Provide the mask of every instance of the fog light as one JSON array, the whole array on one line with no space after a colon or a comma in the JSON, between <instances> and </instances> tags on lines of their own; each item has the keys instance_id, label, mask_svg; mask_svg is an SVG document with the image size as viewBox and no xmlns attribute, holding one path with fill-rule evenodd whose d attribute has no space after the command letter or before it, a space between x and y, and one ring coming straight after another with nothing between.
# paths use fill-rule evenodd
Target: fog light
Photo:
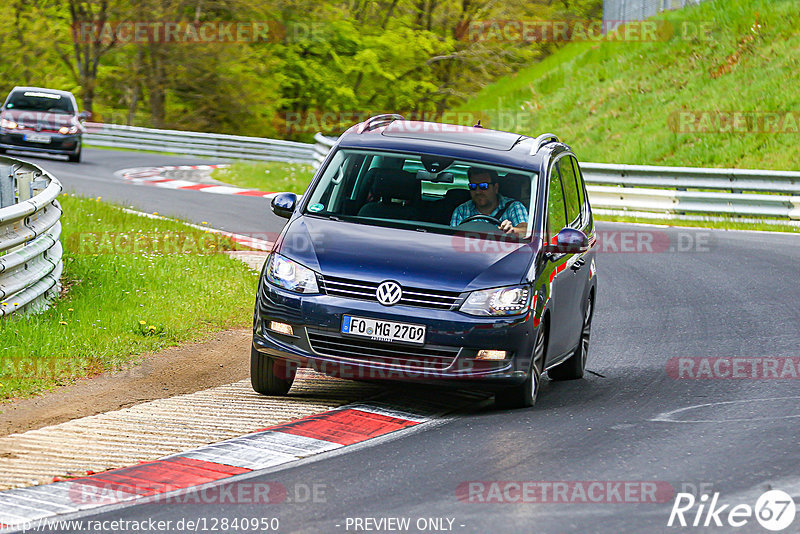
<instances>
[{"instance_id":1,"label":"fog light","mask_svg":"<svg viewBox=\"0 0 800 534\"><path fill-rule=\"evenodd\" d=\"M477 355L476 359L483 360L502 360L506 359L507 355L507 351L493 350L480 350Z\"/></svg>"},{"instance_id":2,"label":"fog light","mask_svg":"<svg viewBox=\"0 0 800 534\"><path fill-rule=\"evenodd\" d=\"M293 335L293 331L292 326L288 324L275 321L271 321L269 324L269 329L282 334L289 335L289 336Z\"/></svg>"}]
</instances>

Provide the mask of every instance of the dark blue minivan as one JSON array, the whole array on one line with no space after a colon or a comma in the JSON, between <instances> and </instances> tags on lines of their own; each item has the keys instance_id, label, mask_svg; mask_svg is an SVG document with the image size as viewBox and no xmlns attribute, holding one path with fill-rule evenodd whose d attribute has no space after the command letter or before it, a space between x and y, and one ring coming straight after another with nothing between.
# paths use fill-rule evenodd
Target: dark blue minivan
<instances>
[{"instance_id":1,"label":"dark blue minivan","mask_svg":"<svg viewBox=\"0 0 800 534\"><path fill-rule=\"evenodd\" d=\"M255 391L268 395L286 395L299 367L310 367L326 374L352 379L410 381L493 391L499 404L510 407L531 406L535 402L542 372L554 380L581 379L585 370L596 293L594 221L580 168L572 150L550 133L535 138L483 128L410 121L396 115L380 115L350 128L341 136L320 167L302 198L288 192L273 197L272 211L289 219L263 269L256 299L250 377Z\"/></svg>"}]
</instances>

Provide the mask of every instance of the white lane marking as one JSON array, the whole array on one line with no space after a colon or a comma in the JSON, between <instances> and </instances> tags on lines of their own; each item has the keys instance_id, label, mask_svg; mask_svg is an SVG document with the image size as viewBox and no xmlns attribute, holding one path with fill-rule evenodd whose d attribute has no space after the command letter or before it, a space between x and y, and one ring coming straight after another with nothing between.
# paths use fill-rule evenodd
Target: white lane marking
<instances>
[{"instance_id":1,"label":"white lane marking","mask_svg":"<svg viewBox=\"0 0 800 534\"><path fill-rule=\"evenodd\" d=\"M243 192L250 191L246 189L229 186L213 186L205 187L200 191L207 193L222 194L235 194ZM193 185L197 185L195 182ZM268 194L265 191L264 194Z\"/></svg>"},{"instance_id":2,"label":"white lane marking","mask_svg":"<svg viewBox=\"0 0 800 534\"><path fill-rule=\"evenodd\" d=\"M724 401L694 405L662 413L648 421L656 422L689 423L711 423L734 422L764 420L787 419L800 418L800 414L790 415L776 415L761 417L735 418L729 419L674 419L673 417L679 414L692 410L725 405L736 404L748 404L758 402L778 401L789 400L800 400L800 396L791 396L789 397L779 397L761 398L730 401Z\"/></svg>"},{"instance_id":3,"label":"white lane marking","mask_svg":"<svg viewBox=\"0 0 800 534\"><path fill-rule=\"evenodd\" d=\"M174 189L179 189L185 187L198 185L198 183L184 180L170 180L168 181L160 182L157 184L152 184L163 188Z\"/></svg>"},{"instance_id":4,"label":"white lane marking","mask_svg":"<svg viewBox=\"0 0 800 534\"><path fill-rule=\"evenodd\" d=\"M198 448L189 452L174 456L179 457L185 457L254 470L277 465L322 452L342 447L342 445L313 438L274 431L266 431L230 439L222 442Z\"/></svg>"},{"instance_id":5,"label":"white lane marking","mask_svg":"<svg viewBox=\"0 0 800 534\"><path fill-rule=\"evenodd\" d=\"M360 403L356 403L347 407L365 412L396 418L408 420L413 422L422 423L429 421L431 418L423 415L411 413L406 411L391 408L390 405L380 405L383 403L368 404Z\"/></svg>"}]
</instances>

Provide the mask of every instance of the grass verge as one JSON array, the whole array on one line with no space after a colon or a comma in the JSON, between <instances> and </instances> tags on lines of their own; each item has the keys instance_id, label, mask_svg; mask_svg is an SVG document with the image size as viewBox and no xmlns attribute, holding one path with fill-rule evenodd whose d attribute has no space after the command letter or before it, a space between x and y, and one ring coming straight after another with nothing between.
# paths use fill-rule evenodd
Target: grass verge
<instances>
[{"instance_id":1,"label":"grass verge","mask_svg":"<svg viewBox=\"0 0 800 534\"><path fill-rule=\"evenodd\" d=\"M655 219L627 216L605 215L595 215L596 221L623 222L641 224L659 225L673 227L709 228L713 229L781 232L800 234L800 226L794 226L787 224L770 224L764 223L742 222L735 219L709 220L697 220Z\"/></svg>"},{"instance_id":2,"label":"grass verge","mask_svg":"<svg viewBox=\"0 0 800 534\"><path fill-rule=\"evenodd\" d=\"M528 135L552 131L574 148L582 161L656 165L794 170L800 160L799 121L800 91L788 89L800 86L800 14L796 0L709 0L698 5L664 13L653 19L674 32L655 42L627 41L573 42L537 64L492 84L454 111L481 110L491 119L484 124L502 129L503 117L511 117L509 128Z\"/></svg>"},{"instance_id":3,"label":"grass verge","mask_svg":"<svg viewBox=\"0 0 800 534\"><path fill-rule=\"evenodd\" d=\"M219 251L237 248L228 238L189 227L177 221L142 218L95 199L61 196L59 200L63 208L61 241L64 247L63 295L49 310L37 315L15 315L0 321L0 400L31 395L76 379L123 367L138 354L157 350L186 341L200 339L211 332L250 325L258 274Z\"/></svg>"},{"instance_id":4,"label":"grass verge","mask_svg":"<svg viewBox=\"0 0 800 534\"><path fill-rule=\"evenodd\" d=\"M302 195L308 185L315 170L309 165L295 163L275 162L237 162L228 167L216 169L212 172L212 178L231 185L269 192L293 192Z\"/></svg>"}]
</instances>

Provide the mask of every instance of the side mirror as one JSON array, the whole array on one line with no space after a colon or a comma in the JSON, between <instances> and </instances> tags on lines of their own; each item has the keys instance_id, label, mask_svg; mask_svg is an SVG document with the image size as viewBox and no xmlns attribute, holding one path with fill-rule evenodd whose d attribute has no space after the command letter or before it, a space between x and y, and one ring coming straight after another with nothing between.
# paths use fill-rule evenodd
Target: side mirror
<instances>
[{"instance_id":1,"label":"side mirror","mask_svg":"<svg viewBox=\"0 0 800 534\"><path fill-rule=\"evenodd\" d=\"M272 198L271 204L271 209L276 215L288 219L294 211L297 201L297 195L293 193L281 193Z\"/></svg>"},{"instance_id":2,"label":"side mirror","mask_svg":"<svg viewBox=\"0 0 800 534\"><path fill-rule=\"evenodd\" d=\"M78 114L78 120L82 122L83 122L90 119L92 115L93 114L89 111L83 111Z\"/></svg>"},{"instance_id":3,"label":"side mirror","mask_svg":"<svg viewBox=\"0 0 800 534\"><path fill-rule=\"evenodd\" d=\"M558 234L556 240L556 244L547 244L543 247L544 252L562 254L572 254L584 252L589 249L588 238L582 231L576 229L565 227Z\"/></svg>"}]
</instances>

